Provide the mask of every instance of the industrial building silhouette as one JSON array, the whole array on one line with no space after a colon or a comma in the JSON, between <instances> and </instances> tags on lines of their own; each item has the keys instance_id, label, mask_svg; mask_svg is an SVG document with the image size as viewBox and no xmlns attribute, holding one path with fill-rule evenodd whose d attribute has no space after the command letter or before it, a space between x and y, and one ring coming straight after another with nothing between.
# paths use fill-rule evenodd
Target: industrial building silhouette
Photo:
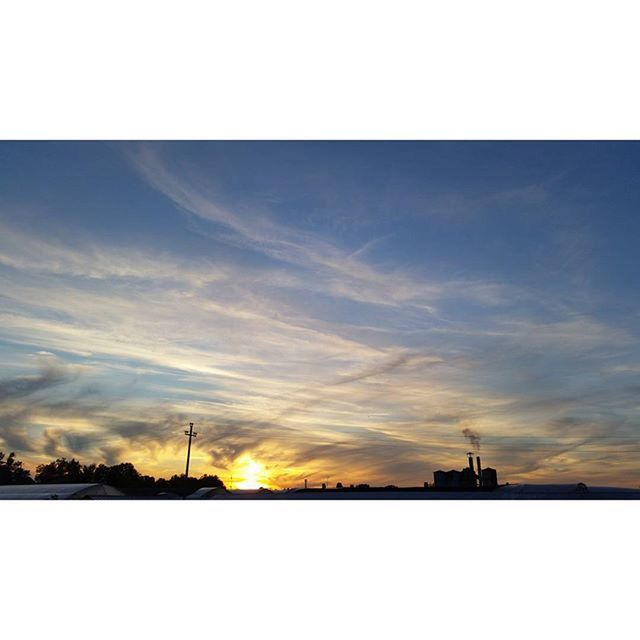
<instances>
[{"instance_id":1,"label":"industrial building silhouette","mask_svg":"<svg viewBox=\"0 0 640 640\"><path fill-rule=\"evenodd\" d=\"M473 452L468 452L468 466L460 471L454 470L447 471L439 470L434 472L434 489L457 490L493 490L498 486L497 471L489 467L482 469L481 460L479 454L476 459L477 463L477 472L474 467Z\"/></svg>"}]
</instances>

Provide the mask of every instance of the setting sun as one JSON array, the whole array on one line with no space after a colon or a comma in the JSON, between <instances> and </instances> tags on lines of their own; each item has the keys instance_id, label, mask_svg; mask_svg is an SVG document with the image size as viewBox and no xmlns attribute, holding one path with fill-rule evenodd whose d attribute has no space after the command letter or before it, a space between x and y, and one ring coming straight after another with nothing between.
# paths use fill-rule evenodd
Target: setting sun
<instances>
[{"instance_id":1,"label":"setting sun","mask_svg":"<svg viewBox=\"0 0 640 640\"><path fill-rule=\"evenodd\" d=\"M263 465L249 457L242 457L236 463L234 470L234 476L238 477L239 481L234 483L234 487L240 489L257 489L261 487L266 487L269 485L268 476Z\"/></svg>"}]
</instances>

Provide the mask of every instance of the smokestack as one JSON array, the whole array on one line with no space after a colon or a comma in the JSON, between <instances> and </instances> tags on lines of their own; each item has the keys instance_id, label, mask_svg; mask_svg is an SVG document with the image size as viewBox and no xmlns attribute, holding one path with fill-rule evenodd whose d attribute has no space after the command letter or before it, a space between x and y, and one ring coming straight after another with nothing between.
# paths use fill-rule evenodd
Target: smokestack
<instances>
[{"instance_id":1,"label":"smokestack","mask_svg":"<svg viewBox=\"0 0 640 640\"><path fill-rule=\"evenodd\" d=\"M304 480L304 488L307 489L308 485L306 477Z\"/></svg>"},{"instance_id":2,"label":"smokestack","mask_svg":"<svg viewBox=\"0 0 640 640\"><path fill-rule=\"evenodd\" d=\"M479 482L479 486L481 487L483 486L482 477L482 472L481 461L480 456L477 456L476 461L477 459L477 470Z\"/></svg>"},{"instance_id":3,"label":"smokestack","mask_svg":"<svg viewBox=\"0 0 640 640\"><path fill-rule=\"evenodd\" d=\"M475 474L473 458L473 452L468 452L468 456L469 468L470 469L472 474Z\"/></svg>"}]
</instances>

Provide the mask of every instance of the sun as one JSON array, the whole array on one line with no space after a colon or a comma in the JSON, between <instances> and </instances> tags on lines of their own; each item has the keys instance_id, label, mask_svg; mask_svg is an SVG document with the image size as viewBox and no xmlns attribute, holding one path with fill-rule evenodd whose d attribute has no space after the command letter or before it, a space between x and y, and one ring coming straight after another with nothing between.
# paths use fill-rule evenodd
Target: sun
<instances>
[{"instance_id":1,"label":"sun","mask_svg":"<svg viewBox=\"0 0 640 640\"><path fill-rule=\"evenodd\" d=\"M257 489L261 487L267 487L269 484L268 476L265 470L264 465L254 460L249 456L243 456L237 460L234 469L233 475L238 478L238 481L234 481L234 487L240 489Z\"/></svg>"}]
</instances>

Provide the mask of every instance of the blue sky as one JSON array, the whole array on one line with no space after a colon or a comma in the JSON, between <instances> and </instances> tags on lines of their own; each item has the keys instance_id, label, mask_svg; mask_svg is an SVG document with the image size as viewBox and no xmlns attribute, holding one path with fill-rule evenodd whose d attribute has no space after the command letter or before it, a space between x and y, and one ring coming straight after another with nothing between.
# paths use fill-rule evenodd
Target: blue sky
<instances>
[{"instance_id":1,"label":"blue sky","mask_svg":"<svg viewBox=\"0 0 640 640\"><path fill-rule=\"evenodd\" d=\"M3 142L0 148L0 445L33 465L60 454L88 461L131 461L149 473L180 473L184 455L183 424L194 420L199 432L192 471L240 477L248 459L261 467L265 483L283 487L312 482L422 483L438 468L459 468L471 444L462 431L477 433L485 465L497 467L502 480L640 484L636 468L640 379L638 268L640 146L621 142L323 142Z\"/></svg>"}]
</instances>

